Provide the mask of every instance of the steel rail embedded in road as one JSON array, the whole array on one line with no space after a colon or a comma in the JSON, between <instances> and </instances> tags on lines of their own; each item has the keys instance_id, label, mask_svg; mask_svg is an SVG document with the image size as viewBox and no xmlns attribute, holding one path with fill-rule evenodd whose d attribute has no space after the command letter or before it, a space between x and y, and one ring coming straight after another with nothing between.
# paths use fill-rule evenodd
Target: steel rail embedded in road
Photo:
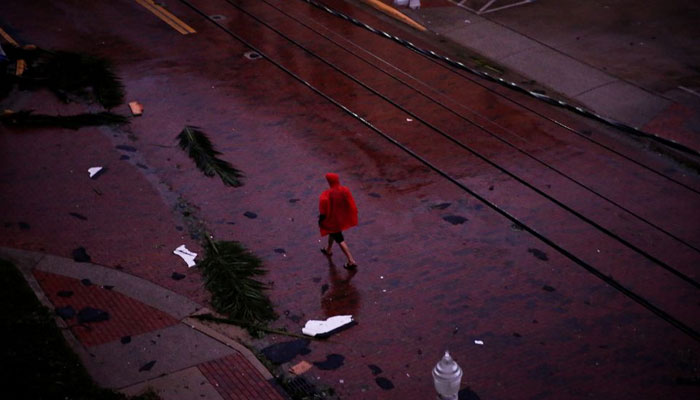
<instances>
[{"instance_id":1,"label":"steel rail embedded in road","mask_svg":"<svg viewBox=\"0 0 700 400\"><path fill-rule=\"evenodd\" d=\"M433 171L472 196L496 212L519 226L532 235L584 269L667 322L695 340L700 342L700 333L650 302L573 254L533 228L525 224L509 213L480 195L419 155L409 148L402 144L338 101L309 83L242 37L209 16L187 0L178 0L182 3L213 24L233 38L257 53L288 75L344 112L357 120L383 138L426 166Z\"/></svg>"},{"instance_id":2,"label":"steel rail embedded in road","mask_svg":"<svg viewBox=\"0 0 700 400\"><path fill-rule=\"evenodd\" d=\"M529 152L518 147L482 124L467 117L456 111L439 100L435 99L418 88L378 67L345 47L332 38L315 29L299 19L267 1L263 0L269 6L334 44L345 51L351 56L360 60L369 66L379 71L388 77L397 81L459 118L470 124L522 154L564 178L625 212L676 241L695 251L700 253L700 249L694 245L668 231L604 195L533 155ZM405 75L410 76L379 57L346 39L347 42ZM503 130L516 135L512 130L491 120L488 121ZM327 61L323 61L352 79L351 75L341 71L336 65ZM487 120L489 119L476 111L463 106L469 111ZM418 79L412 78L430 89L428 85ZM400 106L397 106L409 114L414 115ZM277 31L281 35L291 41L289 38ZM296 46L303 47L296 42ZM392 100L387 100L394 104ZM366 86L369 90L373 89ZM421 118L416 116L422 122ZM443 134L451 137L451 135ZM258 19L259 22L264 23Z\"/></svg>"},{"instance_id":3,"label":"steel rail embedded in road","mask_svg":"<svg viewBox=\"0 0 700 400\"><path fill-rule=\"evenodd\" d=\"M240 11L277 34L302 50L335 70L341 74L403 112L411 116L442 136L498 170L539 195L605 234L648 260L664 269L697 289L700 289L700 283L635 245L577 211L531 184L525 180L471 147L463 143L433 124L407 109L340 68L336 65L310 50L251 13L239 5L230 0L224 0Z\"/></svg>"}]
</instances>

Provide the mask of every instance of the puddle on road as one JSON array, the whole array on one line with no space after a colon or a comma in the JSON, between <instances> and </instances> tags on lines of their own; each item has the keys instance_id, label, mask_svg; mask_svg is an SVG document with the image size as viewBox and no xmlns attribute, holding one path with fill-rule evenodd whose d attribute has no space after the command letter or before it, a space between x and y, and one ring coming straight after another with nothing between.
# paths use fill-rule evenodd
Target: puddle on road
<instances>
[{"instance_id":1,"label":"puddle on road","mask_svg":"<svg viewBox=\"0 0 700 400\"><path fill-rule=\"evenodd\" d=\"M372 372L372 374L376 376L377 375L383 372L381 368L379 366L372 364L367 366L369 367L369 368Z\"/></svg>"},{"instance_id":2,"label":"puddle on road","mask_svg":"<svg viewBox=\"0 0 700 400\"><path fill-rule=\"evenodd\" d=\"M85 248L81 246L81 247L77 248L72 251L72 256L75 262L90 262L91 258L87 253Z\"/></svg>"},{"instance_id":3,"label":"puddle on road","mask_svg":"<svg viewBox=\"0 0 700 400\"><path fill-rule=\"evenodd\" d=\"M431 209L443 210L447 208L452 204L448 202L446 202L430 206Z\"/></svg>"},{"instance_id":4,"label":"puddle on road","mask_svg":"<svg viewBox=\"0 0 700 400\"><path fill-rule=\"evenodd\" d=\"M329 277L330 285L326 284L322 285L321 290L321 306L326 317L338 315L357 315L360 305L360 294L356 287L351 282L351 280L357 272L356 270L339 273L337 267L331 263L329 270Z\"/></svg>"},{"instance_id":5,"label":"puddle on road","mask_svg":"<svg viewBox=\"0 0 700 400\"><path fill-rule=\"evenodd\" d=\"M184 274L176 273L178 272L173 272L171 276L172 279L178 281L184 279L186 276Z\"/></svg>"},{"instance_id":6,"label":"puddle on road","mask_svg":"<svg viewBox=\"0 0 700 400\"><path fill-rule=\"evenodd\" d=\"M548 257L546 253L538 249L532 248L528 248L528 250L526 250L538 259L544 261L548 261Z\"/></svg>"},{"instance_id":7,"label":"puddle on road","mask_svg":"<svg viewBox=\"0 0 700 400\"><path fill-rule=\"evenodd\" d=\"M374 379L378 386L384 390L390 390L394 388L394 385L392 381L386 378L382 377L377 377L379 378Z\"/></svg>"},{"instance_id":8,"label":"puddle on road","mask_svg":"<svg viewBox=\"0 0 700 400\"><path fill-rule=\"evenodd\" d=\"M326 356L326 361L316 362L312 362L316 367L321 370L334 370L340 368L344 363L345 357L339 354L330 354Z\"/></svg>"},{"instance_id":9,"label":"puddle on road","mask_svg":"<svg viewBox=\"0 0 700 400\"><path fill-rule=\"evenodd\" d=\"M442 219L454 225L458 225L463 224L463 223L468 221L468 219L464 217L456 215L448 215L441 218L444 218Z\"/></svg>"}]
</instances>

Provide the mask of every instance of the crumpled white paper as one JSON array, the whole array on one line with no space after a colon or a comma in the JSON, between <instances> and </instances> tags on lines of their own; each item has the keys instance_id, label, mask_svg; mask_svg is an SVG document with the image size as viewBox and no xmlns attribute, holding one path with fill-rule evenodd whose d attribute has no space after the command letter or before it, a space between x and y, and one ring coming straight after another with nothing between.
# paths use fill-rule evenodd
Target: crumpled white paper
<instances>
[{"instance_id":1,"label":"crumpled white paper","mask_svg":"<svg viewBox=\"0 0 700 400\"><path fill-rule=\"evenodd\" d=\"M183 244L174 250L173 253L179 256L187 263L188 267L192 267L196 265L194 261L195 257L196 259L197 254L187 249L185 245Z\"/></svg>"},{"instance_id":2,"label":"crumpled white paper","mask_svg":"<svg viewBox=\"0 0 700 400\"><path fill-rule=\"evenodd\" d=\"M353 319L352 315L340 315L331 317L326 320L309 320L302 329L302 333L309 336L316 336L326 334L339 328L352 323Z\"/></svg>"},{"instance_id":3,"label":"crumpled white paper","mask_svg":"<svg viewBox=\"0 0 700 400\"><path fill-rule=\"evenodd\" d=\"M88 169L89 177L92 178L100 172L103 168L104 167L98 166L94 167L92 167Z\"/></svg>"}]
</instances>

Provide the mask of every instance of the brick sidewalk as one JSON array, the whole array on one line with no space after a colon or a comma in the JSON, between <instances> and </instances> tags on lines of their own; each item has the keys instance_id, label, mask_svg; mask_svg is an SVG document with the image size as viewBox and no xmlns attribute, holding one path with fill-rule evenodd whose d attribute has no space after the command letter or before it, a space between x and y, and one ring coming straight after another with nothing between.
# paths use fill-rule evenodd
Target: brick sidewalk
<instances>
[{"instance_id":1,"label":"brick sidewalk","mask_svg":"<svg viewBox=\"0 0 700 400\"><path fill-rule=\"evenodd\" d=\"M142 293L148 297L143 301L120 292L126 286L139 287L145 292L154 292L137 278L118 271L87 263L76 263L63 258L18 250L0 248L0 256L15 263L23 272L40 299L50 308L72 308L75 314L56 318L72 346L98 384L132 394L138 394L149 388L154 389L163 400L200 398L282 400L286 398L271 379L261 374L262 364L252 365L251 355L245 356L240 352L245 348L218 341L203 327L182 323L176 310L172 315L153 304L152 293ZM108 312L109 318L105 321L78 323L77 313L88 307ZM179 301L179 296L172 292L166 296L169 301ZM63 274L76 275L76 270L85 272L85 279ZM70 272L63 270L66 264L70 265ZM104 275L103 281L94 277Z\"/></svg>"}]
</instances>

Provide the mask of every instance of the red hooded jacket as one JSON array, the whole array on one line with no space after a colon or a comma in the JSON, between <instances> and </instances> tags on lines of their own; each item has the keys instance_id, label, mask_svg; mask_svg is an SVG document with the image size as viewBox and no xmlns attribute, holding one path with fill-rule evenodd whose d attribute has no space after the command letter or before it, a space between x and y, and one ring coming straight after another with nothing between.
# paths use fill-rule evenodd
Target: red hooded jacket
<instances>
[{"instance_id":1,"label":"red hooded jacket","mask_svg":"<svg viewBox=\"0 0 700 400\"><path fill-rule=\"evenodd\" d=\"M321 235L324 236L330 233L340 232L358 224L358 212L356 204L348 188L340 185L338 175L334 173L329 173L325 175L331 189L326 190L320 195L319 204L319 213L323 216L319 223Z\"/></svg>"}]
</instances>

